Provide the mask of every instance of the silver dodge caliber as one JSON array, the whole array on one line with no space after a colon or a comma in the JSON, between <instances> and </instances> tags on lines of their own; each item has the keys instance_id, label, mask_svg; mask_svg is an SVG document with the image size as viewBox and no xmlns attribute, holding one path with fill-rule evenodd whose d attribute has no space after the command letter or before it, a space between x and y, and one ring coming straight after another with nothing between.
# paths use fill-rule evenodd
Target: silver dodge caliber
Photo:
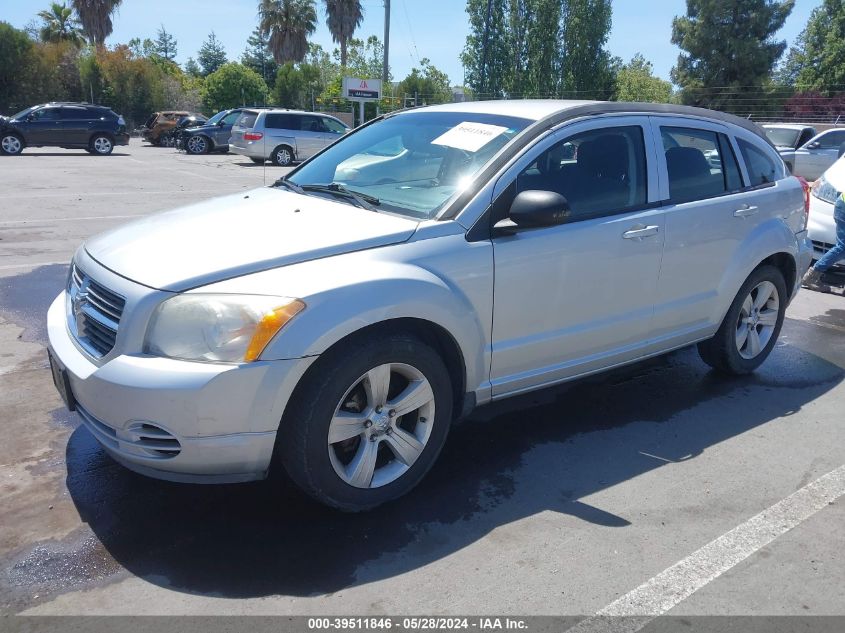
<instances>
[{"instance_id":1,"label":"silver dodge caliber","mask_svg":"<svg viewBox=\"0 0 845 633\"><path fill-rule=\"evenodd\" d=\"M444 444L452 421L485 403L696 344L704 361L724 373L743 374L754 370L771 352L813 252L806 234L808 195L758 127L734 116L681 106L541 100L451 104L389 114L343 137L273 185L148 217L85 242L73 259L66 288L48 310L50 357L55 384L69 406L114 459L139 473L179 482L232 482L265 478L272 468L284 468L303 490L326 505L353 511L371 508L409 492L431 468Z\"/></svg>"}]
</instances>

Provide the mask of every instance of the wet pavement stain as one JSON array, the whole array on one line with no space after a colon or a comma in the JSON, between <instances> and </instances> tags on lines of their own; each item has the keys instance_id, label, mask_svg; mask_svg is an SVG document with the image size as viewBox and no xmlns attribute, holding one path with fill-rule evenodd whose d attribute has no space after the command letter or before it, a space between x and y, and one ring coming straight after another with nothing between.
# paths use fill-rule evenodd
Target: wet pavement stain
<instances>
[{"instance_id":1,"label":"wet pavement stain","mask_svg":"<svg viewBox=\"0 0 845 633\"><path fill-rule=\"evenodd\" d=\"M46 316L49 306L66 285L68 266L59 264L39 267L28 273L16 276L0 278L0 315L25 330L20 337L23 341L47 344L47 333Z\"/></svg>"}]
</instances>

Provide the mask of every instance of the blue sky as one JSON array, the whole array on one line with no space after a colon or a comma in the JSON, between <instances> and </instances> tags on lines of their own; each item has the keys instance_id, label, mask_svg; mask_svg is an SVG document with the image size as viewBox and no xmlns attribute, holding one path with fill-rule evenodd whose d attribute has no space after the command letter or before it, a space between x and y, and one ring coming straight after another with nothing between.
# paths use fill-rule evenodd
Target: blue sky
<instances>
[{"instance_id":1,"label":"blue sky","mask_svg":"<svg viewBox=\"0 0 845 633\"><path fill-rule=\"evenodd\" d=\"M245 41L257 23L257 0L124 0L114 20L115 29L107 44L125 42L134 37L154 37L161 23L178 39L178 61L183 62L196 53L208 33L213 30L224 45L230 58L239 58L245 47ZM391 62L394 78L401 79L425 56L448 74L453 84L463 83L463 72L459 59L468 30L464 0L391 0ZM627 60L639 51L654 64L656 74L666 79L677 58L678 49L670 43L672 18L685 11L685 0L615 0L612 32L608 45L611 53ZM37 11L48 6L50 0L0 0L0 19L21 28L34 18ZM804 26L813 8L821 4L821 0L800 0L779 36L791 44ZM365 15L364 23L356 35L364 38L372 34L383 37L383 0L363 0ZM318 0L320 24L313 40L330 50L334 47L326 27L322 0Z\"/></svg>"}]
</instances>

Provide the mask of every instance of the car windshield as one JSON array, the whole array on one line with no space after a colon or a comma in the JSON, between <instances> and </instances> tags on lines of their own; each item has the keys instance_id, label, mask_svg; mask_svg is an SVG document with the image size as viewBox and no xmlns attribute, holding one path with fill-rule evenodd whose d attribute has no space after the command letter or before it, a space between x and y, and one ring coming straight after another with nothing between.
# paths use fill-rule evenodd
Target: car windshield
<instances>
[{"instance_id":1,"label":"car windshield","mask_svg":"<svg viewBox=\"0 0 845 633\"><path fill-rule=\"evenodd\" d=\"M786 147L794 147L800 134L800 130L785 128L765 128L765 134L775 146Z\"/></svg>"},{"instance_id":2,"label":"car windshield","mask_svg":"<svg viewBox=\"0 0 845 633\"><path fill-rule=\"evenodd\" d=\"M214 125L220 120L227 114L228 110L223 110L214 115L209 119L205 123L205 125Z\"/></svg>"},{"instance_id":3,"label":"car windshield","mask_svg":"<svg viewBox=\"0 0 845 633\"><path fill-rule=\"evenodd\" d=\"M463 112L428 112L420 111L390 117L362 129L339 141L291 175L288 180L300 187L337 185L348 191L364 195L378 202L377 210L391 212L419 219L431 219L447 201L466 187L474 175L501 149L533 121L515 117ZM325 195L327 191L315 189L312 195Z\"/></svg>"},{"instance_id":4,"label":"car windshield","mask_svg":"<svg viewBox=\"0 0 845 633\"><path fill-rule=\"evenodd\" d=\"M24 117L38 106L32 106L21 111L12 116L11 119L12 119L16 120Z\"/></svg>"}]
</instances>

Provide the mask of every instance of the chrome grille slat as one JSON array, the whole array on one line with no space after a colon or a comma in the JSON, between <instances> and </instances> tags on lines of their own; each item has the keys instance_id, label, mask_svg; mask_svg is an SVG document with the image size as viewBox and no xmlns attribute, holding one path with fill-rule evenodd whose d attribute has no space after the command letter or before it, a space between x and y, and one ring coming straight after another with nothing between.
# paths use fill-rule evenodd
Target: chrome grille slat
<instances>
[{"instance_id":1,"label":"chrome grille slat","mask_svg":"<svg viewBox=\"0 0 845 633\"><path fill-rule=\"evenodd\" d=\"M93 279L73 263L69 280L68 293L70 298L68 319L71 331L87 352L95 357L104 357L114 348L120 321L125 305L125 299Z\"/></svg>"}]
</instances>

